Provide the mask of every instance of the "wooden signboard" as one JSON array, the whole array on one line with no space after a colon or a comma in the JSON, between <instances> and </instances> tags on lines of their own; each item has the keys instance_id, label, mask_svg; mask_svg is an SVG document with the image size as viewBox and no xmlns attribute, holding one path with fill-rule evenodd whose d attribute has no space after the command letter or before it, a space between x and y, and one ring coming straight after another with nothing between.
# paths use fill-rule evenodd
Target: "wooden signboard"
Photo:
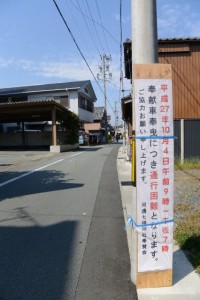
<instances>
[{"instance_id":1,"label":"wooden signboard","mask_svg":"<svg viewBox=\"0 0 200 300\"><path fill-rule=\"evenodd\" d=\"M173 234L173 204L174 198L173 193L174 171L174 144L173 121L172 85L171 72L171 66L167 64L155 64L151 65L134 65L134 77L133 86L134 90L135 132L136 156L136 190L137 220L135 220L135 224L137 235L137 259L136 284L138 288L160 287L172 285Z\"/></svg>"}]
</instances>

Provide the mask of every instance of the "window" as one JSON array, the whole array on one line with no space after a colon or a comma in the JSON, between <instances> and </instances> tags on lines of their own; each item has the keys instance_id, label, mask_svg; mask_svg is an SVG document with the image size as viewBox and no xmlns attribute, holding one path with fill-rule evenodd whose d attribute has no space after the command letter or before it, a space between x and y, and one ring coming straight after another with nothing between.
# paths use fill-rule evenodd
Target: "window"
<instances>
[{"instance_id":1,"label":"window","mask_svg":"<svg viewBox=\"0 0 200 300\"><path fill-rule=\"evenodd\" d=\"M85 93L89 94L88 93L88 89L86 88L84 88Z\"/></svg>"},{"instance_id":2,"label":"window","mask_svg":"<svg viewBox=\"0 0 200 300\"><path fill-rule=\"evenodd\" d=\"M87 99L80 95L79 96L79 107L88 111L93 112L94 110L94 106L93 102Z\"/></svg>"},{"instance_id":3,"label":"window","mask_svg":"<svg viewBox=\"0 0 200 300\"><path fill-rule=\"evenodd\" d=\"M67 95L65 96L54 96L54 100L60 104L65 107L69 107L69 100Z\"/></svg>"}]
</instances>

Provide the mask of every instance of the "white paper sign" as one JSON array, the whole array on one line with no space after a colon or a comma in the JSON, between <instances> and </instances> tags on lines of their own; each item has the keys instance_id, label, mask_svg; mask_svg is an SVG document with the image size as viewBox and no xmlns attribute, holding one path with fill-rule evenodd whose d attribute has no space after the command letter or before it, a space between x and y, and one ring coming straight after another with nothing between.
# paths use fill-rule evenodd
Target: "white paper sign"
<instances>
[{"instance_id":1,"label":"white paper sign","mask_svg":"<svg viewBox=\"0 0 200 300\"><path fill-rule=\"evenodd\" d=\"M136 171L137 193L137 219L138 241L138 272L156 271L161 270L172 269L173 237L173 206L174 198L173 193L174 171L174 144L173 121L172 84L171 79L138 79L134 80L135 94L136 130Z\"/></svg>"}]
</instances>

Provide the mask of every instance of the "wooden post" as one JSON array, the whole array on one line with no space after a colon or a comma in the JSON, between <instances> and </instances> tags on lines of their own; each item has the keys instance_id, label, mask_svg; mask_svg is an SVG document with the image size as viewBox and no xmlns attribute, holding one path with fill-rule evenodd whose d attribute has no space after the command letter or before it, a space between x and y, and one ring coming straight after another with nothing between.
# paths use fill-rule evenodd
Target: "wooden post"
<instances>
[{"instance_id":1,"label":"wooden post","mask_svg":"<svg viewBox=\"0 0 200 300\"><path fill-rule=\"evenodd\" d=\"M23 148L25 148L26 144L25 131L24 120L22 123L22 140Z\"/></svg>"},{"instance_id":2,"label":"wooden post","mask_svg":"<svg viewBox=\"0 0 200 300\"><path fill-rule=\"evenodd\" d=\"M56 118L56 110L54 106L52 109L52 142L53 146L56 146L57 144L57 133Z\"/></svg>"},{"instance_id":3,"label":"wooden post","mask_svg":"<svg viewBox=\"0 0 200 300\"><path fill-rule=\"evenodd\" d=\"M171 66L162 64L136 64L134 67L134 98L136 118L136 128L135 132L136 150L136 180L137 184L136 193L136 219L134 219L136 230L136 244L134 257L136 257L136 284L137 288L149 288L171 286L172 282L173 233L173 179L174 151L173 114L171 72Z\"/></svg>"}]
</instances>

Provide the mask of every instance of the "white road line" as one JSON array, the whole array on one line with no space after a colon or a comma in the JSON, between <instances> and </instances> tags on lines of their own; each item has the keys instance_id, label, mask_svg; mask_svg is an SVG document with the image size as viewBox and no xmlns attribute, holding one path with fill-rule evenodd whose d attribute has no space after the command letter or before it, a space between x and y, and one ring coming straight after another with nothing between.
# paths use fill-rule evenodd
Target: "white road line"
<instances>
[{"instance_id":1,"label":"white road line","mask_svg":"<svg viewBox=\"0 0 200 300\"><path fill-rule=\"evenodd\" d=\"M59 160L58 160L54 162L39 168L38 168L33 171L30 172L36 172L43 169L48 167L52 165L60 162L64 160L65 159L61 159Z\"/></svg>"},{"instance_id":2,"label":"white road line","mask_svg":"<svg viewBox=\"0 0 200 300\"><path fill-rule=\"evenodd\" d=\"M47 167L62 161L65 159L61 159L59 160L54 162L50 164L46 165L42 167L31 171L23 174L14 178L11 179L0 184L0 188L1 187L5 185L15 181L19 179L29 175L42 169L47 168Z\"/></svg>"},{"instance_id":3,"label":"white road line","mask_svg":"<svg viewBox=\"0 0 200 300\"><path fill-rule=\"evenodd\" d=\"M72 155L67 158L67 159L70 158L71 158L78 155L82 154L84 152L79 152L77 153Z\"/></svg>"},{"instance_id":4,"label":"white road line","mask_svg":"<svg viewBox=\"0 0 200 300\"><path fill-rule=\"evenodd\" d=\"M74 154L64 159L61 159L49 164L44 166L31 171L23 174L14 178L11 179L2 183L0 183L0 187L1 187L17 180L29 175L34 173L35 172L39 171L48 167L55 164L65 160L66 159L67 159L71 158L80 154L82 154L82 152L81 152Z\"/></svg>"}]
</instances>

